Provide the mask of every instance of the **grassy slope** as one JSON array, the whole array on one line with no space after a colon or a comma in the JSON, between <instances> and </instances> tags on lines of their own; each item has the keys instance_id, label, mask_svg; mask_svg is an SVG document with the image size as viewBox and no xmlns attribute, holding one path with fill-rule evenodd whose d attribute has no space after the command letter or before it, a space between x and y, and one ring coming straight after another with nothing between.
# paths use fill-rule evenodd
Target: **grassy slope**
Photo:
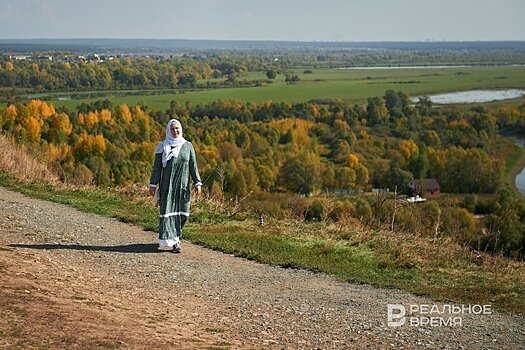
<instances>
[{"instance_id":1,"label":"grassy slope","mask_svg":"<svg viewBox=\"0 0 525 350\"><path fill-rule=\"evenodd\" d=\"M167 109L171 100L188 101L195 103L201 103L213 101L219 99L239 99L247 101L262 102L269 100L278 101L297 102L306 101L316 98L338 98L353 103L364 103L369 96L382 96L387 89L400 90L412 96L443 92L476 89L505 88L525 88L525 67L461 67L457 68L353 70L329 69L314 70L314 74L304 74L299 68L294 72L300 76L301 81L295 84L288 84L284 82L284 76L280 75L272 84L255 87L241 87L197 90L179 94L171 93L164 93L153 95L147 93L124 96L109 92L105 95L118 105L125 103L133 104L143 100L151 109ZM66 106L72 110L82 102L92 102L98 98L61 101L57 98L49 100L56 106ZM245 79L265 79L264 72L250 72Z\"/></svg>"},{"instance_id":2,"label":"grassy slope","mask_svg":"<svg viewBox=\"0 0 525 350\"><path fill-rule=\"evenodd\" d=\"M516 187L515 181L517 176L525 167L525 149L515 144L516 140L524 138L520 135L506 133L504 138L501 138L501 141L496 144L494 148L494 156L500 159L504 159L505 161L504 184L514 191L519 196L523 196Z\"/></svg>"},{"instance_id":3,"label":"grassy slope","mask_svg":"<svg viewBox=\"0 0 525 350\"><path fill-rule=\"evenodd\" d=\"M523 155L523 150L519 147L515 146L510 156L507 160L506 162L505 173L506 175L511 173L514 168L518 168L519 169L520 168L515 165L522 163L520 161Z\"/></svg>"},{"instance_id":4,"label":"grassy slope","mask_svg":"<svg viewBox=\"0 0 525 350\"><path fill-rule=\"evenodd\" d=\"M506 182L517 194L521 195L515 185L515 180L516 176L520 173L525 166L525 153L524 149L514 144L513 151L508 159L507 157L506 168Z\"/></svg>"},{"instance_id":5,"label":"grassy slope","mask_svg":"<svg viewBox=\"0 0 525 350\"><path fill-rule=\"evenodd\" d=\"M357 225L338 225L326 223L307 224L287 221L275 221L268 218L264 227L258 227L256 218L222 214L206 201L196 202L190 222L185 233L185 238L201 245L265 263L324 272L346 281L403 289L418 294L428 295L438 300L466 303L492 304L495 308L525 313L525 264L499 257L484 254L478 259L475 254L445 238L436 241L408 234L366 230ZM73 206L84 211L117 218L155 231L158 227L157 212L146 199L126 191L91 189L62 189L37 183L21 182L4 174L0 174L0 185L4 186L31 196Z\"/></svg>"}]
</instances>

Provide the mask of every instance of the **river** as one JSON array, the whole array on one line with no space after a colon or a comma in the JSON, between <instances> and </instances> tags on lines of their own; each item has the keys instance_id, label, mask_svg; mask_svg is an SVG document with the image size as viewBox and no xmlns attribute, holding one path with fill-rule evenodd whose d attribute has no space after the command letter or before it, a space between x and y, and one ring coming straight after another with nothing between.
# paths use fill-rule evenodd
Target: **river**
<instances>
[{"instance_id":1,"label":"river","mask_svg":"<svg viewBox=\"0 0 525 350\"><path fill-rule=\"evenodd\" d=\"M525 90L521 89L506 89L504 90L475 90L438 94L428 96L433 103L440 104L470 103L479 103L511 99L521 97L525 95ZM411 101L417 102L420 97L413 97Z\"/></svg>"},{"instance_id":2,"label":"river","mask_svg":"<svg viewBox=\"0 0 525 350\"><path fill-rule=\"evenodd\" d=\"M380 70L403 69L439 69L460 68L464 68L468 67L468 68L491 67L484 65L415 65L407 66L395 65L390 66L364 66L342 67L337 69L346 70ZM511 65L504 65L501 67L521 67L525 66L521 64L515 64Z\"/></svg>"}]
</instances>

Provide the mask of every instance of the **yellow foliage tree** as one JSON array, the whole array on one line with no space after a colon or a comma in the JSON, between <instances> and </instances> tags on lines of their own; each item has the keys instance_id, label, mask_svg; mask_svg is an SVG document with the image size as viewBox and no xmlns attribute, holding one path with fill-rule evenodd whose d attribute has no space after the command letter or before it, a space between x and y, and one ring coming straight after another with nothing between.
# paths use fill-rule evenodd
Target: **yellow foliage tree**
<instances>
[{"instance_id":1,"label":"yellow foliage tree","mask_svg":"<svg viewBox=\"0 0 525 350\"><path fill-rule=\"evenodd\" d=\"M132 115L130 110L127 104L124 104L119 107L120 117L122 121L126 124L127 124L131 123L132 119Z\"/></svg>"},{"instance_id":2,"label":"yellow foliage tree","mask_svg":"<svg viewBox=\"0 0 525 350\"><path fill-rule=\"evenodd\" d=\"M348 156L347 163L346 161L347 166L351 167L351 168L359 164L359 160L357 156L351 153Z\"/></svg>"},{"instance_id":3,"label":"yellow foliage tree","mask_svg":"<svg viewBox=\"0 0 525 350\"><path fill-rule=\"evenodd\" d=\"M46 103L40 100L31 100L27 105L29 116L34 117L38 119L46 119L51 116L55 114L56 112L53 106Z\"/></svg>"},{"instance_id":4,"label":"yellow foliage tree","mask_svg":"<svg viewBox=\"0 0 525 350\"><path fill-rule=\"evenodd\" d=\"M7 63L6 61L5 67L6 65L6 70L11 71L14 69L14 66L12 62L8 61Z\"/></svg>"},{"instance_id":5,"label":"yellow foliage tree","mask_svg":"<svg viewBox=\"0 0 525 350\"><path fill-rule=\"evenodd\" d=\"M147 140L151 132L152 128L152 118L138 106L135 106L133 112L133 119L134 123L139 129L135 129L142 140Z\"/></svg>"},{"instance_id":6,"label":"yellow foliage tree","mask_svg":"<svg viewBox=\"0 0 525 350\"><path fill-rule=\"evenodd\" d=\"M310 104L309 106L311 115L315 118L318 118L320 114L319 108L318 106L314 104Z\"/></svg>"},{"instance_id":7,"label":"yellow foliage tree","mask_svg":"<svg viewBox=\"0 0 525 350\"><path fill-rule=\"evenodd\" d=\"M13 121L14 122L16 118L18 113L17 109L15 105L12 104L7 107L5 115L5 122Z\"/></svg>"},{"instance_id":8,"label":"yellow foliage tree","mask_svg":"<svg viewBox=\"0 0 525 350\"><path fill-rule=\"evenodd\" d=\"M71 134L73 126L72 125L70 121L69 116L65 113L61 113L59 114L55 114L52 119L52 123L51 124L53 128L67 136Z\"/></svg>"},{"instance_id":9,"label":"yellow foliage tree","mask_svg":"<svg viewBox=\"0 0 525 350\"><path fill-rule=\"evenodd\" d=\"M47 155L48 160L53 161L54 161L60 158L61 150L61 149L54 144L52 143L48 144Z\"/></svg>"},{"instance_id":10,"label":"yellow foliage tree","mask_svg":"<svg viewBox=\"0 0 525 350\"><path fill-rule=\"evenodd\" d=\"M97 153L101 155L105 152L106 148L105 140L103 136L104 135L97 135L93 137L92 138L92 144L93 150Z\"/></svg>"},{"instance_id":11,"label":"yellow foliage tree","mask_svg":"<svg viewBox=\"0 0 525 350\"><path fill-rule=\"evenodd\" d=\"M365 188L369 181L369 177L368 168L363 164L361 164L357 155L350 153L347 160L346 166L352 170L355 176L354 180L354 185L358 187Z\"/></svg>"},{"instance_id":12,"label":"yellow foliage tree","mask_svg":"<svg viewBox=\"0 0 525 350\"><path fill-rule=\"evenodd\" d=\"M102 109L99 114L100 118L100 121L105 124L111 124L112 120L112 116L110 111L106 109Z\"/></svg>"},{"instance_id":13,"label":"yellow foliage tree","mask_svg":"<svg viewBox=\"0 0 525 350\"><path fill-rule=\"evenodd\" d=\"M333 129L335 133L342 135L346 134L350 129L349 125L348 124L345 120L341 119L336 119L334 122L334 124Z\"/></svg>"},{"instance_id":14,"label":"yellow foliage tree","mask_svg":"<svg viewBox=\"0 0 525 350\"><path fill-rule=\"evenodd\" d=\"M58 144L67 143L67 137L71 134L73 127L69 119L68 115L64 113L59 113L61 114L56 114L52 116L49 130L49 134L51 138L51 142Z\"/></svg>"},{"instance_id":15,"label":"yellow foliage tree","mask_svg":"<svg viewBox=\"0 0 525 350\"><path fill-rule=\"evenodd\" d=\"M302 149L307 149L312 145L312 140L308 133L309 133L309 129L315 124L313 122L300 119L296 118L286 118L288 119L277 120L270 122L270 125L274 126L280 130L283 134L290 130L294 141L292 144L292 152L297 153Z\"/></svg>"},{"instance_id":16,"label":"yellow foliage tree","mask_svg":"<svg viewBox=\"0 0 525 350\"><path fill-rule=\"evenodd\" d=\"M53 105L43 102L40 107L40 111L42 116L45 118L47 118L57 113Z\"/></svg>"},{"instance_id":17,"label":"yellow foliage tree","mask_svg":"<svg viewBox=\"0 0 525 350\"><path fill-rule=\"evenodd\" d=\"M400 143L399 148L399 150L404 159L408 162L413 157L419 153L419 148L415 142L411 140L404 140Z\"/></svg>"},{"instance_id":18,"label":"yellow foliage tree","mask_svg":"<svg viewBox=\"0 0 525 350\"><path fill-rule=\"evenodd\" d=\"M79 160L92 156L102 156L106 149L105 138L101 135L88 135L87 133L83 133L77 140L74 149L75 157Z\"/></svg>"},{"instance_id":19,"label":"yellow foliage tree","mask_svg":"<svg viewBox=\"0 0 525 350\"><path fill-rule=\"evenodd\" d=\"M28 117L24 122L24 128L26 131L28 139L33 142L37 141L40 139L41 127L40 121L33 117Z\"/></svg>"},{"instance_id":20,"label":"yellow foliage tree","mask_svg":"<svg viewBox=\"0 0 525 350\"><path fill-rule=\"evenodd\" d=\"M85 123L85 115L82 113L78 113L77 118L78 124L80 125L84 125Z\"/></svg>"},{"instance_id":21,"label":"yellow foliage tree","mask_svg":"<svg viewBox=\"0 0 525 350\"><path fill-rule=\"evenodd\" d=\"M61 162L68 158L68 157L71 153L71 146L64 144L58 146L54 144L50 143L47 147L47 159L52 162L55 161Z\"/></svg>"},{"instance_id":22,"label":"yellow foliage tree","mask_svg":"<svg viewBox=\"0 0 525 350\"><path fill-rule=\"evenodd\" d=\"M87 127L87 128L91 129L96 125L99 123L99 117L97 113L95 112L89 112L85 118L84 117L85 124Z\"/></svg>"}]
</instances>

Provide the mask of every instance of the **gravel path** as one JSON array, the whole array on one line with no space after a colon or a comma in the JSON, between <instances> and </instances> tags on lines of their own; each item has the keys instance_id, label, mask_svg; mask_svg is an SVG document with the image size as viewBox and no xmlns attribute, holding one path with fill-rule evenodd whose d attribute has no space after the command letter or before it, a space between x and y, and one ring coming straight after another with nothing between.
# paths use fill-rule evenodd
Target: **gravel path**
<instances>
[{"instance_id":1,"label":"gravel path","mask_svg":"<svg viewBox=\"0 0 525 350\"><path fill-rule=\"evenodd\" d=\"M263 265L183 242L183 254L156 252L156 234L107 218L81 212L66 206L29 198L0 187L0 249L0 275L2 279L0 313L0 346L24 348L20 339L30 336L29 317L38 317L42 322L36 322L38 332L55 335L33 337L33 341L54 348L66 348L74 344L83 348L107 348L116 344L121 348L155 348L257 349L525 349L525 316L501 313L461 315L461 326L387 327L387 304L418 305L442 305L431 300L401 291L344 283L322 274ZM48 323L46 309L53 305L54 321ZM421 315L414 316L442 316L446 318L452 315Z\"/></svg>"}]
</instances>

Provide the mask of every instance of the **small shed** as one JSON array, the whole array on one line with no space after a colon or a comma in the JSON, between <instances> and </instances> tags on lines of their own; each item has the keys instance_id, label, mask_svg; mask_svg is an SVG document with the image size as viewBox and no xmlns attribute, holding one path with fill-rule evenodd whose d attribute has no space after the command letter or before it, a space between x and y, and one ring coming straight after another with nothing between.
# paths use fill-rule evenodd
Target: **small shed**
<instances>
[{"instance_id":1,"label":"small shed","mask_svg":"<svg viewBox=\"0 0 525 350\"><path fill-rule=\"evenodd\" d=\"M425 198L439 196L441 192L440 190L440 186L436 179L430 178L431 179L416 180L412 180L408 183L407 187L407 191L410 196L420 195L424 195Z\"/></svg>"}]
</instances>

